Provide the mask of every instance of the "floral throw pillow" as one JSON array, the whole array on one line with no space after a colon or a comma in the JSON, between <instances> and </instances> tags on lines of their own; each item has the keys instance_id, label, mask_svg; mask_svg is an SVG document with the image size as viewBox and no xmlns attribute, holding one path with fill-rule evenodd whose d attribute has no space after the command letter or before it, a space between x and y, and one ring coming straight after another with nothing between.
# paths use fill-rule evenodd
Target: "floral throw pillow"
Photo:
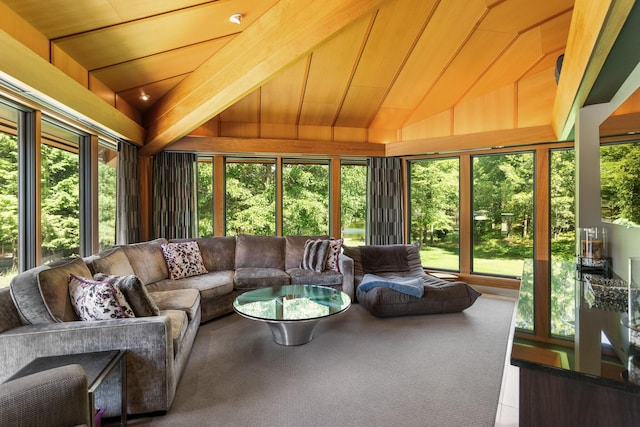
<instances>
[{"instance_id":1,"label":"floral throw pillow","mask_svg":"<svg viewBox=\"0 0 640 427\"><path fill-rule=\"evenodd\" d=\"M173 280L207 273L198 244L194 241L189 242L184 242L166 243L161 245L162 250L166 261L170 276Z\"/></svg>"},{"instance_id":2,"label":"floral throw pillow","mask_svg":"<svg viewBox=\"0 0 640 427\"><path fill-rule=\"evenodd\" d=\"M136 317L121 291L111 283L96 281L70 275L69 282L69 292L73 308L80 319L85 321L98 320L107 320L121 318L129 318Z\"/></svg>"},{"instance_id":3,"label":"floral throw pillow","mask_svg":"<svg viewBox=\"0 0 640 427\"><path fill-rule=\"evenodd\" d=\"M338 259L342 249L343 239L333 239L329 241L329 249L327 258L326 263L326 270L332 270L338 272L340 271L339 266Z\"/></svg>"}]
</instances>

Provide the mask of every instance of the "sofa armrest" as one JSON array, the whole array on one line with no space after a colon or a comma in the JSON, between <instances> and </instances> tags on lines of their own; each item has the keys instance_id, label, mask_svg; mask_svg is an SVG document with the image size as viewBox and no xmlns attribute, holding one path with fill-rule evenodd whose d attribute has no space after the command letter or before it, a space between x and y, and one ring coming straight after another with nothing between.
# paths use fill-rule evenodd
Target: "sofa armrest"
<instances>
[{"instance_id":1,"label":"sofa armrest","mask_svg":"<svg viewBox=\"0 0 640 427\"><path fill-rule=\"evenodd\" d=\"M350 297L352 301L355 301L354 276L354 263L353 259L348 256L341 253L339 255L338 262L340 271L343 277L342 286L342 290Z\"/></svg>"},{"instance_id":2,"label":"sofa armrest","mask_svg":"<svg viewBox=\"0 0 640 427\"><path fill-rule=\"evenodd\" d=\"M29 325L11 329L0 334L0 382L4 381L35 358L48 356L119 349L127 349L127 370L128 404L130 413L137 413L168 410L172 396L170 392L174 379L174 352L169 318L165 316L121 319L99 321L81 321L49 324Z\"/></svg>"},{"instance_id":3,"label":"sofa armrest","mask_svg":"<svg viewBox=\"0 0 640 427\"><path fill-rule=\"evenodd\" d=\"M80 365L69 365L40 372L13 380L0 386L0 425L21 425L40 426L51 425L53 419L59 425L91 425L87 379L85 372Z\"/></svg>"}]
</instances>

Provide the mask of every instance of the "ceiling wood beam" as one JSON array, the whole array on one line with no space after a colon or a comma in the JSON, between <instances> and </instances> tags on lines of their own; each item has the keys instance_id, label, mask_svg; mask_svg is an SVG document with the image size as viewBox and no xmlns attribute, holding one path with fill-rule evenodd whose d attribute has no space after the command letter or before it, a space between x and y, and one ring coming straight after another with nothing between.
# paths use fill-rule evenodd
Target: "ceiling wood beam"
<instances>
[{"instance_id":1,"label":"ceiling wood beam","mask_svg":"<svg viewBox=\"0 0 640 427\"><path fill-rule=\"evenodd\" d=\"M385 156L385 145L378 143L326 141L254 138L210 137L198 137L186 136L171 145L171 150L196 152L203 153L249 155L253 154L260 155L289 156L295 155L312 156L337 156L342 157Z\"/></svg>"},{"instance_id":2,"label":"ceiling wood beam","mask_svg":"<svg viewBox=\"0 0 640 427\"><path fill-rule=\"evenodd\" d=\"M596 2L589 0L576 0L559 85L554 104L552 126L559 141L569 138L575 126L575 118L578 111L584 104L597 78L612 47L636 0L603 0Z\"/></svg>"},{"instance_id":3,"label":"ceiling wood beam","mask_svg":"<svg viewBox=\"0 0 640 427\"><path fill-rule=\"evenodd\" d=\"M144 128L93 93L85 87L2 30L0 30L0 50L2 57L0 64L0 75L4 74L13 79L26 91L34 91L45 96L44 100L51 103L55 107L73 114L99 126L110 130L119 136L132 142L141 145L145 138L145 132Z\"/></svg>"},{"instance_id":4,"label":"ceiling wood beam","mask_svg":"<svg viewBox=\"0 0 640 427\"><path fill-rule=\"evenodd\" d=\"M377 6L385 0L326 0L321 2L310 0L282 0L273 7L181 82L150 109L147 119L149 133L141 154L147 156L155 154L225 109L273 77L284 68L306 54L320 43Z\"/></svg>"}]
</instances>

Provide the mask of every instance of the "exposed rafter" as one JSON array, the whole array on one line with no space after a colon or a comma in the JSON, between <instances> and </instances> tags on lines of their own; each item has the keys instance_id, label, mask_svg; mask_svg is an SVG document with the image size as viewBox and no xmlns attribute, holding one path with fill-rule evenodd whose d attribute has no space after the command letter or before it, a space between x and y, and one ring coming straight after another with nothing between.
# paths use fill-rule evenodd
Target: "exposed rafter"
<instances>
[{"instance_id":1,"label":"exposed rafter","mask_svg":"<svg viewBox=\"0 0 640 427\"><path fill-rule=\"evenodd\" d=\"M142 155L152 155L164 149L170 144L222 111L271 78L288 65L300 58L320 43L380 4L384 0L357 0L346 2L342 0L329 0L321 2L310 0L290 0L280 2L187 77L152 108L147 117L149 128L147 142L141 152Z\"/></svg>"}]
</instances>

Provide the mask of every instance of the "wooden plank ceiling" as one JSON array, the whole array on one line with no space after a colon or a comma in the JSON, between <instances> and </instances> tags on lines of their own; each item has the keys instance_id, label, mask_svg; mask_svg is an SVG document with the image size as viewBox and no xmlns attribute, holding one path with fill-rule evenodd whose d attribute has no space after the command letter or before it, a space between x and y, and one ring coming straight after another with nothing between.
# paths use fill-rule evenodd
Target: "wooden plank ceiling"
<instances>
[{"instance_id":1,"label":"wooden plank ceiling","mask_svg":"<svg viewBox=\"0 0 640 427\"><path fill-rule=\"evenodd\" d=\"M226 87L237 87L229 96L228 105L219 104L199 117L178 123L178 131L165 138L159 133L152 155L209 120L215 120L221 128L226 123L245 123L258 127L279 126L308 126L396 131L519 81L543 69L550 69L566 46L574 0L383 0L370 2L342 12L336 1L325 17L343 20L310 47L299 41L289 54L279 56L278 63L256 62L251 84L241 85L228 72L220 81ZM233 58L250 63L256 55L246 43L232 42L246 32L254 37L264 29L266 35L261 48L268 53L277 48L269 42L299 35L305 23L295 22L301 14L286 13L318 2L299 0L73 0L0 0L20 15L87 70L92 77L98 79L144 115L147 126L153 128L174 106L189 107L187 99L194 98L193 111L204 105L207 94L195 94L201 86L186 78L216 63L216 58ZM212 98L224 93L225 88L208 83ZM240 25L229 22L229 18L234 12L244 15Z\"/></svg>"}]
</instances>

